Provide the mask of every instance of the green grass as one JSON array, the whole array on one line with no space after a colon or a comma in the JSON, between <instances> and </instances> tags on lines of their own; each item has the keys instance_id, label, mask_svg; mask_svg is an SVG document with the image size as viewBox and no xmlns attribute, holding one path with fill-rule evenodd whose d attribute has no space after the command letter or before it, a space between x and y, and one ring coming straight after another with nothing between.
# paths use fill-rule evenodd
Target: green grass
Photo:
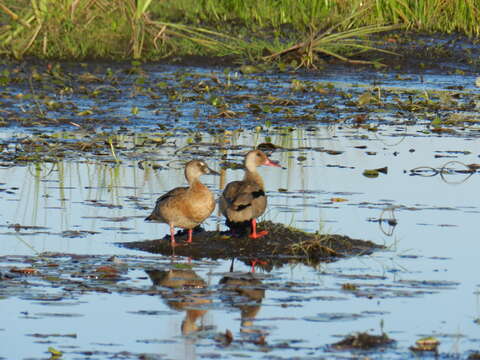
<instances>
[{"instance_id":1,"label":"green grass","mask_svg":"<svg viewBox=\"0 0 480 360\"><path fill-rule=\"evenodd\" d=\"M315 66L321 56L331 56L347 61L360 52L376 50L366 40L370 35L398 28L422 32L452 33L456 32L473 37L480 35L480 0L449 1L445 0L164 0L160 1L144 0L0 0L0 53L18 58L29 56L54 59L80 59L91 58L114 59L153 59L191 55L224 56L228 55L239 61L257 61L278 60L287 54L296 55L299 66Z\"/></svg>"}]
</instances>

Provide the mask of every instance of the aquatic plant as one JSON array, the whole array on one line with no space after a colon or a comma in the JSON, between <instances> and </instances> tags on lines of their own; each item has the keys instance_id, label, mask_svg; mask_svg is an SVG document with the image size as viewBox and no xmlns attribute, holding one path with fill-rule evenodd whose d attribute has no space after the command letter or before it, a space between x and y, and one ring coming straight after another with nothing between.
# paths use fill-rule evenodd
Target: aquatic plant
<instances>
[{"instance_id":1,"label":"aquatic plant","mask_svg":"<svg viewBox=\"0 0 480 360\"><path fill-rule=\"evenodd\" d=\"M142 57L146 48L157 57L176 53L181 48L192 52L192 44L197 45L201 48L215 48L219 53L227 49L231 52L239 45L231 46L224 40L232 37L200 27L151 19L158 16L148 11L152 1L148 0L109 1L105 0L66 0L62 1L46 0L34 0L30 1L0 3L0 19L10 23L0 29L0 51L18 58L28 54L50 58L82 58L89 57L112 58L129 58L138 59Z\"/></svg>"},{"instance_id":2,"label":"aquatic plant","mask_svg":"<svg viewBox=\"0 0 480 360\"><path fill-rule=\"evenodd\" d=\"M480 0L453 2L441 0L426 1L396 0L309 1L281 0L225 0L221 1L205 0L152 1L147 0L0 0L0 53L20 58L26 55L59 59L80 59L90 57L116 59L157 59L161 57L193 55L226 56L240 60L270 60L295 52L299 55L300 65L315 66L318 56L331 56L346 61L363 64L363 60L351 60L351 55L364 51L379 50L364 41L366 37L395 28L404 28L410 30L449 33L458 32L473 36L480 35L480 26L477 20L480 14ZM401 35L396 35L391 42L396 42Z\"/></svg>"}]
</instances>

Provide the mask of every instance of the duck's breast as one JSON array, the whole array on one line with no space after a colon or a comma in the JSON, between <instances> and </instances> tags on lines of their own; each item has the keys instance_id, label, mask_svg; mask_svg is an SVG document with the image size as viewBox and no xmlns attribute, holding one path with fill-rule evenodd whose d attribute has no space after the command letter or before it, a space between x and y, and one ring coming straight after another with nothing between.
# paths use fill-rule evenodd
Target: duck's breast
<instances>
[{"instance_id":1,"label":"duck's breast","mask_svg":"<svg viewBox=\"0 0 480 360\"><path fill-rule=\"evenodd\" d=\"M198 182L192 185L189 192L186 196L188 198L185 202L184 212L185 216L193 222L196 222L198 225L211 215L215 207L215 200L212 192L203 184Z\"/></svg>"}]
</instances>

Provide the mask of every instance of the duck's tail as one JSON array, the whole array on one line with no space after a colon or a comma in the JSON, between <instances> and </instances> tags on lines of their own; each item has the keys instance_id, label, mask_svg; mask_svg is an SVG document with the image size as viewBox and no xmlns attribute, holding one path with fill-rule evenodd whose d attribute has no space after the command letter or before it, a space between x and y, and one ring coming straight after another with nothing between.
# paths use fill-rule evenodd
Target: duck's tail
<instances>
[{"instance_id":1,"label":"duck's tail","mask_svg":"<svg viewBox=\"0 0 480 360\"><path fill-rule=\"evenodd\" d=\"M151 214L143 220L146 221L152 221L159 220L158 217L156 217L153 213Z\"/></svg>"}]
</instances>

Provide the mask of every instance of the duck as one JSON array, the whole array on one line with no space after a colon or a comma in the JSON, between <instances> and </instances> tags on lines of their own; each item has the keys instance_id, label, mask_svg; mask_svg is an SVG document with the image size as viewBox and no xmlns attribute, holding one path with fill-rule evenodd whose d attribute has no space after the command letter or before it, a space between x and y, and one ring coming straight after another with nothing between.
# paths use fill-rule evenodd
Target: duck
<instances>
[{"instance_id":1,"label":"duck","mask_svg":"<svg viewBox=\"0 0 480 360\"><path fill-rule=\"evenodd\" d=\"M190 160L185 167L185 177L188 183L189 187L178 187L169 191L157 199L154 209L149 216L144 220L169 224L170 230L170 237L172 247L177 245L175 239L175 227L182 228L188 230L188 236L187 243L192 243L192 233L193 229L209 217L215 208L216 204L213 193L200 181L200 176L207 174L219 175L219 173L213 170L202 160Z\"/></svg>"},{"instance_id":2,"label":"duck","mask_svg":"<svg viewBox=\"0 0 480 360\"><path fill-rule=\"evenodd\" d=\"M243 180L230 182L225 188L219 200L220 211L226 218L226 225L234 232L243 232L245 228L250 226L250 232L249 237L253 239L259 238L268 234L266 230L257 232L257 224L256 219L264 213L267 205L267 200L265 192L263 179L257 170L258 166L264 165L268 166L281 167L278 163L272 162L264 152L258 149L250 151L246 154L244 162L245 172Z\"/></svg>"}]
</instances>

